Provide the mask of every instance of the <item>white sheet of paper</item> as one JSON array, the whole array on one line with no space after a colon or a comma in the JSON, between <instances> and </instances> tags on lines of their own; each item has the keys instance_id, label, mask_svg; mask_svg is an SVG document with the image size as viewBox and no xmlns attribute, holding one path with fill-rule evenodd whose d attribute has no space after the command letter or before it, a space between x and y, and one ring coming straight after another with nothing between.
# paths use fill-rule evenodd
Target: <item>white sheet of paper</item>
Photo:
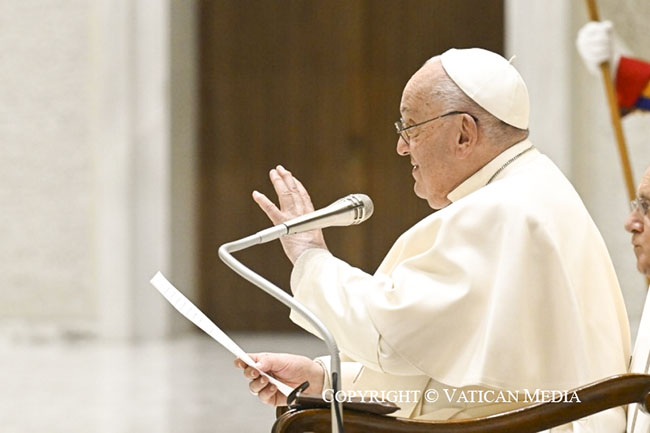
<instances>
[{"instance_id":1,"label":"white sheet of paper","mask_svg":"<svg viewBox=\"0 0 650 433\"><path fill-rule=\"evenodd\" d=\"M161 272L157 272L150 282L168 301L172 306L193 323L209 335L236 356L242 360L248 365L254 368L262 375L268 378L270 383L274 384L281 393L287 396L292 392L292 388L256 368L255 363L231 338L220 329L165 278Z\"/></svg>"}]
</instances>

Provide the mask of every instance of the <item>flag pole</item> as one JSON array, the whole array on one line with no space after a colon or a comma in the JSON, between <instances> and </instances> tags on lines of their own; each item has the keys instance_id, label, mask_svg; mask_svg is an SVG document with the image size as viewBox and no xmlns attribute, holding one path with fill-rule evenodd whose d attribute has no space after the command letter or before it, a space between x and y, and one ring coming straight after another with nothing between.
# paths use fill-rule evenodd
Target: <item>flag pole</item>
<instances>
[{"instance_id":1,"label":"flag pole","mask_svg":"<svg viewBox=\"0 0 650 433\"><path fill-rule=\"evenodd\" d=\"M620 112L614 86L610 72L610 65L608 61L604 61L600 66L609 107L611 120L613 126L623 170L624 179L629 200L634 200L636 196L636 190L622 127ZM590 20L595 21L599 21L599 17L596 0L586 0L587 7Z\"/></svg>"},{"instance_id":2,"label":"flag pole","mask_svg":"<svg viewBox=\"0 0 650 433\"><path fill-rule=\"evenodd\" d=\"M610 115L616 138L619 153L623 170L624 179L629 200L631 201L636 198L636 192L630 163L622 127L620 112L612 78L611 78L609 61L604 61L600 66L609 107L610 111ZM589 17L591 21L600 21L597 7L596 0L586 0ZM650 277L646 277L646 281L650 286Z\"/></svg>"}]
</instances>

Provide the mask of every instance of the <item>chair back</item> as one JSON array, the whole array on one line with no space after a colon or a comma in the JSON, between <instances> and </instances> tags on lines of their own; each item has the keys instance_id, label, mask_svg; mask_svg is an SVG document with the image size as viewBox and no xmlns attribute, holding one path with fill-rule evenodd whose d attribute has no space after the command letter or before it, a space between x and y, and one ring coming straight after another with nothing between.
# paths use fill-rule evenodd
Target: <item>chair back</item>
<instances>
[{"instance_id":1,"label":"chair back","mask_svg":"<svg viewBox=\"0 0 650 433\"><path fill-rule=\"evenodd\" d=\"M635 373L650 374L650 296L647 296L640 322L629 370L630 373ZM627 427L627 433L650 433L650 416L643 410L639 404L631 404L628 406Z\"/></svg>"}]
</instances>

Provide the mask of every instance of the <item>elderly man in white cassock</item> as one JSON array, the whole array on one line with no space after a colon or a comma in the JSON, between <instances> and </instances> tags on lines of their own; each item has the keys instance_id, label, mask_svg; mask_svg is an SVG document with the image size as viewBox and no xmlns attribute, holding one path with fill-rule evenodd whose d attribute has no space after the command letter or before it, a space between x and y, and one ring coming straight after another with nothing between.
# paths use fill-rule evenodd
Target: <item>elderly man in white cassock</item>
<instances>
[{"instance_id":1,"label":"elderly man in white cassock","mask_svg":"<svg viewBox=\"0 0 650 433\"><path fill-rule=\"evenodd\" d=\"M632 236L631 240L637 260L637 269L646 276L650 278L650 167L647 168L637 189L637 198L631 202L631 211L625 223L625 228ZM647 296L634 348L632 360L629 372L650 374L649 362L650 358L650 296ZM640 411L639 405L630 405L628 412L628 433L647 433L650 429L650 416Z\"/></svg>"},{"instance_id":2,"label":"elderly man in white cassock","mask_svg":"<svg viewBox=\"0 0 650 433\"><path fill-rule=\"evenodd\" d=\"M320 230L283 238L284 251L294 265L290 281L293 294L329 327L344 357L342 380L344 390L414 391L418 398L397 403L402 409L394 415L420 419L452 419L485 416L530 404L526 399L498 401L491 397L468 400L467 395L495 396L494 391L566 390L612 375L626 372L629 355L629 333L627 316L616 277L605 244L576 191L557 167L528 140L529 97L523 80L513 66L500 55L481 49L452 49L427 61L406 84L401 101L397 154L410 158L416 196L426 200L434 212L399 237L375 273L370 275L330 254ZM326 358L314 360L295 355L266 353L252 355L261 369L294 386L308 379L311 393L320 393L328 387ZM269 174L279 200L279 207L256 191L252 196L274 224L314 210L306 189L280 165ZM605 432L625 431L625 413L620 407L559 428L554 431ZM267 404L282 405L287 401L265 378L236 360L250 381L249 389ZM297 314L290 315L297 324L311 331L310 326Z\"/></svg>"}]
</instances>

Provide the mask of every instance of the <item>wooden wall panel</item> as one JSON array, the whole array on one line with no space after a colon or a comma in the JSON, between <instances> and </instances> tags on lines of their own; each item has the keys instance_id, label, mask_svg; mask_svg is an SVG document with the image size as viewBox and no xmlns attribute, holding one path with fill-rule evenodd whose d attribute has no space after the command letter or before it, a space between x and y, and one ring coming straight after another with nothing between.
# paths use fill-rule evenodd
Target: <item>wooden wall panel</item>
<instances>
[{"instance_id":1,"label":"wooden wall panel","mask_svg":"<svg viewBox=\"0 0 650 433\"><path fill-rule=\"evenodd\" d=\"M402 86L427 58L452 46L480 46L501 52L503 46L503 0L423 0L401 1L375 0L320 1L205 1L201 3L200 51L201 55L201 142L200 277L203 308L222 328L244 330L274 330L293 329L285 307L233 274L217 259L217 246L270 225L249 196L254 188L273 196L267 171L281 162L306 184L317 208L351 192L366 192L376 203L376 215L360 227L327 229L325 238L334 254L372 273L398 234L432 210L413 195L409 159L396 156L393 122L398 118ZM278 242L242 252L238 257L275 283L287 288L291 268Z\"/></svg>"}]
</instances>

